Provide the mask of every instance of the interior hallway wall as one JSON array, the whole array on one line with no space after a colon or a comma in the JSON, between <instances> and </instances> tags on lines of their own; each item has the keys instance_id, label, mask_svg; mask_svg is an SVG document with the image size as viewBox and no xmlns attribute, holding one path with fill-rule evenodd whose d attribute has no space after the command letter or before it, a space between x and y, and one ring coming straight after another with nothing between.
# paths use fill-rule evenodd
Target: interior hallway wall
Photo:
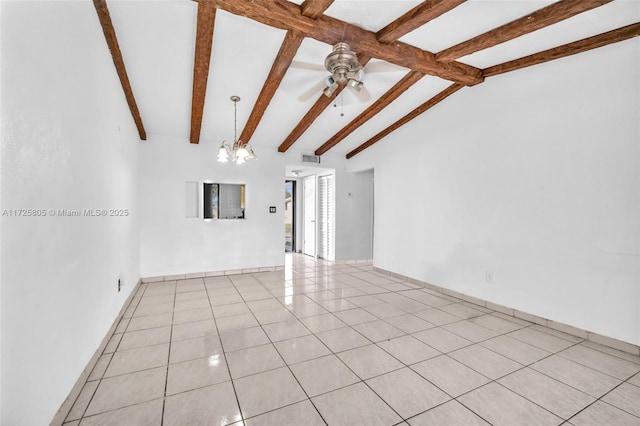
<instances>
[{"instance_id":1,"label":"interior hallway wall","mask_svg":"<svg viewBox=\"0 0 640 426\"><path fill-rule=\"evenodd\" d=\"M284 265L284 160L280 154L267 149L256 151L259 159L240 165L217 162L216 158L219 145L213 142L190 144L187 139L153 134L141 148L140 160L141 243L141 273L143 277L213 271L243 269ZM204 220L202 209L202 182L217 183L246 184L246 208L245 219L230 219ZM197 182L200 196L199 218L185 218L185 185L186 181ZM276 206L276 213L269 213L269 206Z\"/></svg>"},{"instance_id":2,"label":"interior hallway wall","mask_svg":"<svg viewBox=\"0 0 640 426\"><path fill-rule=\"evenodd\" d=\"M368 170L355 173L347 172L339 173L336 182L336 215L339 219L336 225L336 260L354 260L371 259L373 255L373 210L374 206L373 193L374 174L373 170Z\"/></svg>"},{"instance_id":3,"label":"interior hallway wall","mask_svg":"<svg viewBox=\"0 0 640 426\"><path fill-rule=\"evenodd\" d=\"M496 303L632 343L640 344L640 199L640 45L636 38L589 52L491 78L479 86L465 88L349 161L351 171L375 167L375 266ZM493 272L493 282L487 282L486 273Z\"/></svg>"},{"instance_id":4,"label":"interior hallway wall","mask_svg":"<svg viewBox=\"0 0 640 426\"><path fill-rule=\"evenodd\" d=\"M1 187L2 209L43 209L47 216L23 217L2 215L1 337L2 341L1 399L2 425L46 425L50 422L104 337L139 278L138 176L137 169L139 140L92 3L88 2L1 2L2 124ZM61 216L57 209L115 209L126 211L126 216L89 217ZM125 281L123 291L117 292L117 279L121 274Z\"/></svg>"}]
</instances>

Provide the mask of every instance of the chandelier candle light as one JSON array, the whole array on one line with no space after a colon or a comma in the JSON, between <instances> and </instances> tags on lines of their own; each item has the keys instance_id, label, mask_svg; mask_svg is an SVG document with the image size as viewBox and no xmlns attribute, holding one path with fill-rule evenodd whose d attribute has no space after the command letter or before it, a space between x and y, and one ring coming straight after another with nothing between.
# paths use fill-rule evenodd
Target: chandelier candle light
<instances>
[{"instance_id":1,"label":"chandelier candle light","mask_svg":"<svg viewBox=\"0 0 640 426\"><path fill-rule=\"evenodd\" d=\"M228 162L230 159L237 164L243 164L247 160L256 159L256 156L250 144L246 144L237 139L237 104L240 100L240 97L234 95L229 98L234 104L234 140L232 144L225 140L221 145L218 152L217 159L220 162Z\"/></svg>"}]
</instances>

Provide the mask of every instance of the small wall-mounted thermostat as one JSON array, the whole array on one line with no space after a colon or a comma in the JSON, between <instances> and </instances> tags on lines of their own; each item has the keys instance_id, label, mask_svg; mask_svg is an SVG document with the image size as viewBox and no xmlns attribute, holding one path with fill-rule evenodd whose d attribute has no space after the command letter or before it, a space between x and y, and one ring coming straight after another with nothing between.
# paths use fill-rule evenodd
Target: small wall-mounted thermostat
<instances>
[{"instance_id":1,"label":"small wall-mounted thermostat","mask_svg":"<svg viewBox=\"0 0 640 426\"><path fill-rule=\"evenodd\" d=\"M269 212L272 213L276 213L276 206L270 206L269 208Z\"/></svg>"}]
</instances>

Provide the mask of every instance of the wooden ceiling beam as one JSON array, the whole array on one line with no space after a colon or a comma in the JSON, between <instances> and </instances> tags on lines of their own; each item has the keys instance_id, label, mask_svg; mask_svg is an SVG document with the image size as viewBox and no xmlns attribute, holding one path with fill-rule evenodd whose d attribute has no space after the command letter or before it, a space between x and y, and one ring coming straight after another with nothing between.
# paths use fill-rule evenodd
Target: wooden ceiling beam
<instances>
[{"instance_id":1,"label":"wooden ceiling beam","mask_svg":"<svg viewBox=\"0 0 640 426\"><path fill-rule=\"evenodd\" d=\"M388 135L431 108L445 99L465 86L457 83L454 83L400 119L373 137L350 152L345 157L349 159L373 145Z\"/></svg>"},{"instance_id":2,"label":"wooden ceiling beam","mask_svg":"<svg viewBox=\"0 0 640 426\"><path fill-rule=\"evenodd\" d=\"M205 4L198 4L196 38L194 64L192 98L191 119L190 142L198 145L200 136L206 93L213 39L216 9Z\"/></svg>"},{"instance_id":3,"label":"wooden ceiling beam","mask_svg":"<svg viewBox=\"0 0 640 426\"><path fill-rule=\"evenodd\" d=\"M119 47L114 27L110 17L109 11L105 0L95 0L93 1L108 47L111 53L114 64L125 95L126 100L138 131L140 140L146 140L146 134L133 92L129 81L121 51Z\"/></svg>"},{"instance_id":4,"label":"wooden ceiling beam","mask_svg":"<svg viewBox=\"0 0 640 426\"><path fill-rule=\"evenodd\" d=\"M483 74L488 77L508 72L583 52L617 42L640 36L640 22L574 42L491 67L483 70ZM347 154L346 158L349 159L371 146L402 126L464 87L463 85L455 83L447 88L364 143Z\"/></svg>"},{"instance_id":5,"label":"wooden ceiling beam","mask_svg":"<svg viewBox=\"0 0 640 426\"><path fill-rule=\"evenodd\" d=\"M466 0L426 0L397 19L378 32L376 36L378 40L383 43L389 43L393 42L398 38L418 27L454 8ZM315 103L281 144L278 148L278 152L285 152L296 142L315 120L334 100L342 91L346 87L342 85L329 97L321 95ZM364 67L371 58L370 56L359 55L359 62Z\"/></svg>"},{"instance_id":6,"label":"wooden ceiling beam","mask_svg":"<svg viewBox=\"0 0 640 426\"><path fill-rule=\"evenodd\" d=\"M300 6L301 11L302 15L310 18L315 19L323 14L326 9L335 1L333 0L305 0Z\"/></svg>"},{"instance_id":7,"label":"wooden ceiling beam","mask_svg":"<svg viewBox=\"0 0 640 426\"><path fill-rule=\"evenodd\" d=\"M315 155L322 155L336 145L346 137L390 104L409 88L421 79L426 74L416 71L410 71L378 100L327 141L315 151Z\"/></svg>"},{"instance_id":8,"label":"wooden ceiling beam","mask_svg":"<svg viewBox=\"0 0 640 426\"><path fill-rule=\"evenodd\" d=\"M484 75L488 77L543 63L568 56L573 55L621 41L640 36L640 22L627 26L560 46L510 61L490 67L484 70Z\"/></svg>"},{"instance_id":9,"label":"wooden ceiling beam","mask_svg":"<svg viewBox=\"0 0 640 426\"><path fill-rule=\"evenodd\" d=\"M392 43L405 35L458 6L467 0L426 0L415 7L377 32L377 40L382 43Z\"/></svg>"},{"instance_id":10,"label":"wooden ceiling beam","mask_svg":"<svg viewBox=\"0 0 640 426\"><path fill-rule=\"evenodd\" d=\"M297 31L289 30L286 34L282 45L273 63L270 71L256 102L241 134L240 139L244 144L248 143L253 135L290 65L297 52L298 49L304 39L303 35ZM303 15L310 18L314 19L318 17L332 4L334 0L306 0L300 7Z\"/></svg>"},{"instance_id":11,"label":"wooden ceiling beam","mask_svg":"<svg viewBox=\"0 0 640 426\"><path fill-rule=\"evenodd\" d=\"M347 86L341 85L331 96L327 97L323 93L296 126L279 146L278 148L278 152L284 153L296 142L315 120L334 100L345 88Z\"/></svg>"},{"instance_id":12,"label":"wooden ceiling beam","mask_svg":"<svg viewBox=\"0 0 640 426\"><path fill-rule=\"evenodd\" d=\"M343 41L349 43L352 48L360 53L420 72L467 85L476 85L484 80L480 69L457 62L444 63L436 61L433 53L399 42L391 44L382 43L378 41L376 33L361 28L324 15L314 19L302 15L300 6L284 0L195 0L202 4L206 4L226 11L233 14L244 16L267 25L282 29L298 31L303 35L331 45Z\"/></svg>"},{"instance_id":13,"label":"wooden ceiling beam","mask_svg":"<svg viewBox=\"0 0 640 426\"><path fill-rule=\"evenodd\" d=\"M470 39L437 53L435 57L438 61L449 62L470 54L505 42L567 19L583 12L599 7L613 0L561 0L518 19Z\"/></svg>"},{"instance_id":14,"label":"wooden ceiling beam","mask_svg":"<svg viewBox=\"0 0 640 426\"><path fill-rule=\"evenodd\" d=\"M243 144L248 144L251 138L262 118L292 61L296 53L304 38L301 34L293 31L288 31L285 36L283 43L273 63L270 71L240 137Z\"/></svg>"}]
</instances>

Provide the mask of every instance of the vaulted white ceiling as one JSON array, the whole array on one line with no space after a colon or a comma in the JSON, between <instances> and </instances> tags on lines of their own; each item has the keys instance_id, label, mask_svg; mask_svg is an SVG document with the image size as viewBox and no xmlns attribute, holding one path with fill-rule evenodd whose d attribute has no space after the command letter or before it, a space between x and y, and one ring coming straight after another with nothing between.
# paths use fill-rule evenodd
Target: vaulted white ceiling
<instances>
[{"instance_id":1,"label":"vaulted white ceiling","mask_svg":"<svg viewBox=\"0 0 640 426\"><path fill-rule=\"evenodd\" d=\"M195 44L198 3L190 0L113 1L107 2L133 92L147 133L173 135L189 142ZM236 94L242 98L238 106L238 136L242 131L277 55L286 32L219 9L216 14L208 82L205 101L200 143L219 143L224 139L233 139L233 105L229 97ZM625 26L640 21L640 0L617 0L515 39L461 58L457 60L481 69ZM546 0L469 0L461 5L402 37L400 41L434 53L529 14L554 2ZM328 74L320 71L290 67L270 103L251 140L256 150L276 150L321 95L310 96L305 100L299 99ZM311 153L378 99L407 73L409 69L389 66L389 71L365 74L364 83L371 96L369 102L361 102L348 90L343 91L295 143L296 149ZM345 155L450 85L450 81L427 75L381 112L345 138L330 152ZM328 16L376 32L422 2L397 0L335 0L324 13ZM306 37L293 60L321 65L333 46ZM455 94L445 102L456 103ZM495 76L487 78L483 84L490 84ZM622 43L639 43L636 38ZM370 64L380 61L372 58Z\"/></svg>"}]
</instances>

